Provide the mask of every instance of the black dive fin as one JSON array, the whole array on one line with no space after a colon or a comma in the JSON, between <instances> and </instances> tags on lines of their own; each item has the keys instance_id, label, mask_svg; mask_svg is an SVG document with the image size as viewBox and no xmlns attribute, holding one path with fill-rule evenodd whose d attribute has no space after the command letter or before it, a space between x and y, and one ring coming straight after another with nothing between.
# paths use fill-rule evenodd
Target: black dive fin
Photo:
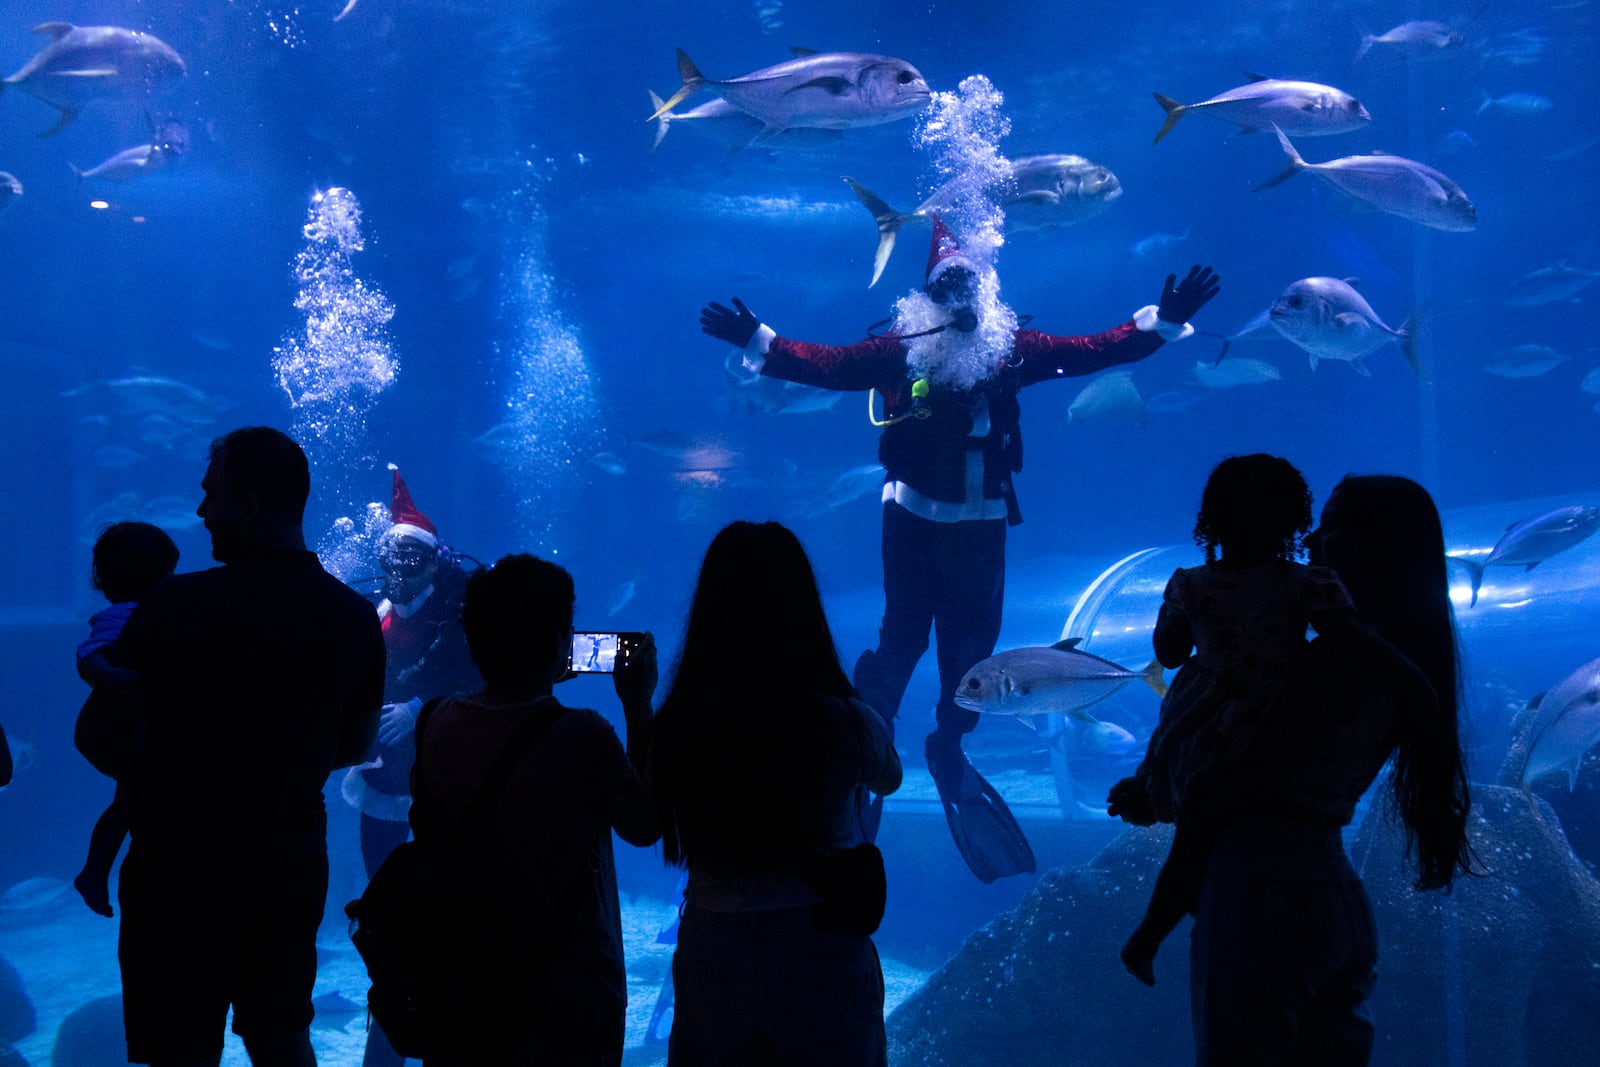
<instances>
[{"instance_id":1,"label":"black dive fin","mask_svg":"<svg viewBox=\"0 0 1600 1067\"><path fill-rule=\"evenodd\" d=\"M1036 871L1036 860L1025 835L999 793L962 757L955 781L948 781L949 775L935 775L934 780L955 845L974 875L985 884L1001 878Z\"/></svg>"}]
</instances>

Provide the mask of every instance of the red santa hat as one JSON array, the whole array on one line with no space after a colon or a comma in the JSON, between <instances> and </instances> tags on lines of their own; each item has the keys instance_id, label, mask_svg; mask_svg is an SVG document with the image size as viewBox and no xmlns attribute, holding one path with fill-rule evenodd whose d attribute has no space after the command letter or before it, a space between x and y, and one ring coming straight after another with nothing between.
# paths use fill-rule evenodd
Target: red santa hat
<instances>
[{"instance_id":1,"label":"red santa hat","mask_svg":"<svg viewBox=\"0 0 1600 1067\"><path fill-rule=\"evenodd\" d=\"M393 538L406 537L422 542L431 547L438 547L438 534L433 522L417 508L412 499L407 486L395 464L388 464L393 474L392 502L390 509L391 527L387 535Z\"/></svg>"},{"instance_id":2,"label":"red santa hat","mask_svg":"<svg viewBox=\"0 0 1600 1067\"><path fill-rule=\"evenodd\" d=\"M975 275L979 272L977 265L969 258L963 254L958 243L939 215L936 212L933 216L933 232L926 271L926 283L931 284L939 274L953 267L962 267Z\"/></svg>"}]
</instances>

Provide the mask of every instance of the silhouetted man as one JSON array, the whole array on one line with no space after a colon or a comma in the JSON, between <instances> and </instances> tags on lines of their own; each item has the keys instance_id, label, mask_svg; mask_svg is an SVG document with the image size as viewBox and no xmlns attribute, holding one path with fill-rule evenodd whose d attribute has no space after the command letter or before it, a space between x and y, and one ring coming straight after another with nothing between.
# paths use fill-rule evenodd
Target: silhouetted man
<instances>
[{"instance_id":1,"label":"silhouetted man","mask_svg":"<svg viewBox=\"0 0 1600 1067\"><path fill-rule=\"evenodd\" d=\"M305 546L300 525L310 486L307 460L298 445L276 429L251 426L213 441L199 509L221 567L170 578L142 600L126 624L119 647L138 680L121 698L96 691L79 715L78 746L96 767L132 784L131 842L118 887L122 916L119 946L129 1060L169 1067L219 1063L227 1010L255 1065L315 1065L309 1034L317 929L322 918L328 878L323 783L334 769L360 762L374 742L384 677L384 644L371 604L327 574Z\"/></svg>"}]
</instances>

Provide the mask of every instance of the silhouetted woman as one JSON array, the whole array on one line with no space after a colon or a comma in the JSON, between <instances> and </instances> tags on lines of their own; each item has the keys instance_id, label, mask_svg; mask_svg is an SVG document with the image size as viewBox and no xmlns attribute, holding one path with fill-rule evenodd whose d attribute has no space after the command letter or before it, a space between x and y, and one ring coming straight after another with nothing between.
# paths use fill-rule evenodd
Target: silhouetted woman
<instances>
[{"instance_id":1,"label":"silhouetted woman","mask_svg":"<svg viewBox=\"0 0 1600 1067\"><path fill-rule=\"evenodd\" d=\"M882 909L881 864L875 873L861 818L865 789L881 795L898 788L902 770L882 719L858 698L842 669L809 561L794 534L777 523L734 523L716 535L703 562L671 690L656 717L651 787L663 812L665 858L689 871L674 966L675 1006L668 1063L700 1066L784 1064L881 1065L886 1062L882 970L870 936Z\"/></svg>"},{"instance_id":2,"label":"silhouetted woman","mask_svg":"<svg viewBox=\"0 0 1600 1067\"><path fill-rule=\"evenodd\" d=\"M1358 801L1391 757L1394 763L1386 790L1418 867L1417 890L1448 889L1456 873L1470 871L1471 854L1465 831L1469 798L1457 726L1458 666L1441 526L1435 504L1420 484L1395 476L1347 476L1324 505L1321 525L1306 539L1312 561L1338 572L1363 621L1426 673L1438 700L1405 702L1372 670L1360 645L1325 635L1312 642L1284 692L1280 712L1265 722L1214 813L1220 827L1195 912L1191 953L1191 1007L1199 1067L1261 1067L1288 1064L1352 1067L1368 1063L1375 1034L1364 1004L1376 983L1377 939L1368 898L1343 849L1340 828L1352 820ZM1144 821L1136 800L1123 796L1117 805L1131 821Z\"/></svg>"}]
</instances>

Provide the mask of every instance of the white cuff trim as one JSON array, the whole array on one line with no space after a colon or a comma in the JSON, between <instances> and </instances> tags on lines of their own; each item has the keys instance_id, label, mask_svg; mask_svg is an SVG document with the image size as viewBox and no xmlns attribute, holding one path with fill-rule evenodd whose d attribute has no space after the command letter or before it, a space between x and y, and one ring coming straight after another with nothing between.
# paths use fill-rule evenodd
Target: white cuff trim
<instances>
[{"instance_id":1,"label":"white cuff trim","mask_svg":"<svg viewBox=\"0 0 1600 1067\"><path fill-rule=\"evenodd\" d=\"M1194 334L1194 328L1188 323L1179 324L1167 322L1159 318L1157 305L1148 305L1135 312L1133 321L1137 329L1144 332L1154 331L1165 341L1170 342L1184 339Z\"/></svg>"},{"instance_id":2,"label":"white cuff trim","mask_svg":"<svg viewBox=\"0 0 1600 1067\"><path fill-rule=\"evenodd\" d=\"M766 354L777 335L773 329L763 323L759 325L757 330L744 350L743 363L746 369L759 374L764 367Z\"/></svg>"}]
</instances>

